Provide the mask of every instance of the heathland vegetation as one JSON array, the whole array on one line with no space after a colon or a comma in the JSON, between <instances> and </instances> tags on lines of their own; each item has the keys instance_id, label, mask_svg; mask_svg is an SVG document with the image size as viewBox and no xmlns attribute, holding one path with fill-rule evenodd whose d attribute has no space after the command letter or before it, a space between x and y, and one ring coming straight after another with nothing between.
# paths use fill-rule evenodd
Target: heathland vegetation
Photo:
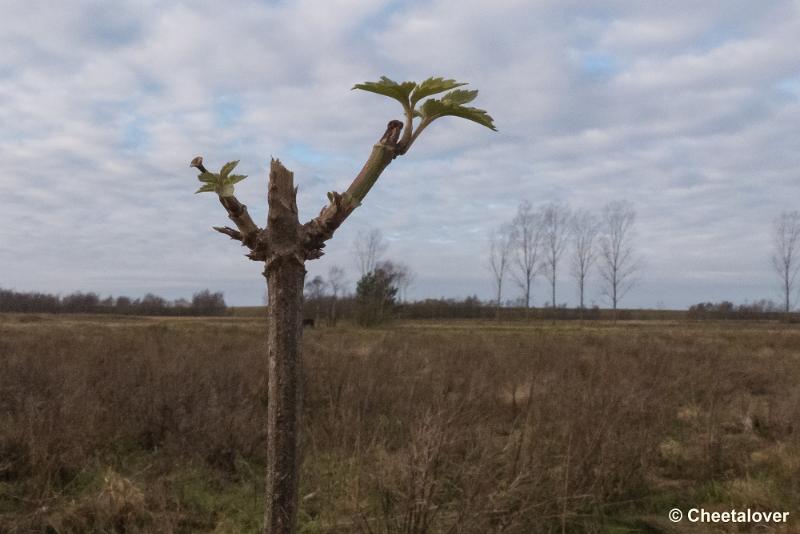
<instances>
[{"instance_id":1,"label":"heathland vegetation","mask_svg":"<svg viewBox=\"0 0 800 534\"><path fill-rule=\"evenodd\" d=\"M793 509L800 500L800 392L800 331L794 325L776 322L679 321L593 322L507 321L397 321L389 328L362 329L347 323L307 331L304 346L305 383L302 478L298 532L485 533L671 531L666 512L673 507ZM0 324L0 532L258 532L263 516L266 386L263 318L148 318L119 316L4 314Z\"/></svg>"}]
</instances>

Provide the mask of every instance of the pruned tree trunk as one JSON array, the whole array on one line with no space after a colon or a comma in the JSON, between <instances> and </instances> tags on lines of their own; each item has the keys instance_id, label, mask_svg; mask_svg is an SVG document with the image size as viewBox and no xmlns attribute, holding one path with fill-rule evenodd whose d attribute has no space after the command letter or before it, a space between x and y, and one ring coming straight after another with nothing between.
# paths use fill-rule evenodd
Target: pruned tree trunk
<instances>
[{"instance_id":1,"label":"pruned tree trunk","mask_svg":"<svg viewBox=\"0 0 800 534\"><path fill-rule=\"evenodd\" d=\"M265 273L269 290L268 321L268 394L267 425L268 445L267 450L265 532L279 534L294 532L297 510L298 475L300 463L300 428L302 409L302 355L301 346L303 291L305 274L304 259L301 248L296 197L292 173L283 167L279 161L273 160L271 164L268 193L269 212L268 217L269 237Z\"/></svg>"},{"instance_id":2,"label":"pruned tree trunk","mask_svg":"<svg viewBox=\"0 0 800 534\"><path fill-rule=\"evenodd\" d=\"M329 202L315 218L300 225L293 176L278 160L271 160L268 190L268 226L262 230L255 224L244 205L234 196L234 185L247 176L231 174L239 161L228 162L215 174L205 168L202 156L195 157L189 165L201 171L197 179L203 184L197 192L215 192L236 228L213 227L219 232L239 241L251 251L246 255L253 261L264 261L268 288L268 384L266 502L264 529L265 534L291 534L295 532L301 447L302 379L302 314L305 261L321 258L326 243L346 218L359 206L382 172L397 156L405 154L418 136L432 121L447 114L464 117L494 130L493 120L484 110L462 106L476 96L478 91L451 91L447 103L430 99L434 106L416 112L415 107L421 98L454 89L464 84L441 78L430 78L419 84L412 82L398 83L383 77L380 82L368 82L354 87L394 98L403 104L406 121L390 120L382 137L374 146L366 162L345 193L328 192ZM421 116L421 122L414 129L413 116Z\"/></svg>"}]
</instances>

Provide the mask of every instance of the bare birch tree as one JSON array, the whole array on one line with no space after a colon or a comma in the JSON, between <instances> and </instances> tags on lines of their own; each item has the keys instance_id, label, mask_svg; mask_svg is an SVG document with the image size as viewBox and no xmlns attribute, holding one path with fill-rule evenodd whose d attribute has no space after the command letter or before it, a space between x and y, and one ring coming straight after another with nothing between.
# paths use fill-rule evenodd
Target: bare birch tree
<instances>
[{"instance_id":1,"label":"bare birch tree","mask_svg":"<svg viewBox=\"0 0 800 534\"><path fill-rule=\"evenodd\" d=\"M512 275L515 281L522 291L526 310L530 307L532 298L532 289L535 277L540 268L540 247L542 240L542 233L541 214L534 211L529 201L523 200L518 207L517 213L512 222L514 236L513 251L513 264Z\"/></svg>"},{"instance_id":2,"label":"bare birch tree","mask_svg":"<svg viewBox=\"0 0 800 534\"><path fill-rule=\"evenodd\" d=\"M305 284L305 298L314 305L314 315L313 320L315 324L320 325L320 305L325 296L325 292L328 284L321 275L317 275Z\"/></svg>"},{"instance_id":3,"label":"bare birch tree","mask_svg":"<svg viewBox=\"0 0 800 534\"><path fill-rule=\"evenodd\" d=\"M571 228L573 245L570 270L578 285L579 299L579 305L580 309L585 309L585 287L587 278L597 258L596 249L596 239L598 232L598 222L596 217L589 211L585 209L579 209L573 215Z\"/></svg>"},{"instance_id":4,"label":"bare birch tree","mask_svg":"<svg viewBox=\"0 0 800 534\"><path fill-rule=\"evenodd\" d=\"M599 269L603 283L602 292L611 302L615 317L619 302L636 283L635 275L641 266L641 262L634 254L634 225L636 216L635 211L629 201L612 201L603 208L601 222Z\"/></svg>"},{"instance_id":5,"label":"bare birch tree","mask_svg":"<svg viewBox=\"0 0 800 534\"><path fill-rule=\"evenodd\" d=\"M502 297L503 283L508 273L512 250L514 242L513 227L508 224L503 224L499 228L495 229L490 233L489 240L489 268L493 275L493 280L496 292L496 314L498 320L500 317L500 309L502 301Z\"/></svg>"},{"instance_id":6,"label":"bare birch tree","mask_svg":"<svg viewBox=\"0 0 800 534\"><path fill-rule=\"evenodd\" d=\"M299 220L293 174L275 159L270 162L267 227L262 229L255 224L244 205L234 196L234 186L246 176L231 174L238 162L228 162L216 174L207 170L200 155L189 164L200 171L198 178L203 184L197 192L214 192L236 228L214 227L219 231L249 248L248 258L264 262L268 288L267 331L268 369L266 500L264 530L268 534L290 534L295 532L300 459L300 436L302 405L302 373L301 350L303 289L306 271L304 262L322 257L325 244L344 221L362 202L386 167L396 158L405 154L421 133L436 119L446 116L462 117L494 130L493 120L484 110L465 106L477 96L477 91L457 88L465 84L450 79L430 78L422 82L395 82L383 76L380 81L357 84L354 88L380 94L397 100L402 105L405 121L391 120L372 150L365 164L344 193L328 192L328 202L318 216L301 225ZM446 93L439 98L427 98L440 93Z\"/></svg>"},{"instance_id":7,"label":"bare birch tree","mask_svg":"<svg viewBox=\"0 0 800 534\"><path fill-rule=\"evenodd\" d=\"M409 265L403 262L394 262L395 276L395 280L398 290L399 301L404 303L407 299L407 294L414 282L415 276Z\"/></svg>"},{"instance_id":8,"label":"bare birch tree","mask_svg":"<svg viewBox=\"0 0 800 534\"><path fill-rule=\"evenodd\" d=\"M543 267L546 276L551 286L552 306L555 310L557 306L556 295L556 287L559 263L568 243L569 237L571 214L570 208L566 204L550 203L542 209L542 227Z\"/></svg>"},{"instance_id":9,"label":"bare birch tree","mask_svg":"<svg viewBox=\"0 0 800 534\"><path fill-rule=\"evenodd\" d=\"M377 264L382 258L388 248L388 244L384 240L382 233L379 229L374 228L368 231L362 229L358 232L354 242L355 257L361 276L362 277L374 270Z\"/></svg>"},{"instance_id":10,"label":"bare birch tree","mask_svg":"<svg viewBox=\"0 0 800 534\"><path fill-rule=\"evenodd\" d=\"M319 300L324 298L326 289L329 286L322 276L318 275L305 284L306 298L313 300Z\"/></svg>"},{"instance_id":11,"label":"bare birch tree","mask_svg":"<svg viewBox=\"0 0 800 534\"><path fill-rule=\"evenodd\" d=\"M345 282L345 272L341 267L333 265L328 269L328 281L331 291L331 305L329 319L330 326L335 326L337 321L337 306L340 293L344 290Z\"/></svg>"},{"instance_id":12,"label":"bare birch tree","mask_svg":"<svg viewBox=\"0 0 800 534\"><path fill-rule=\"evenodd\" d=\"M800 252L800 211L787 211L782 213L773 221L773 232L774 252L772 258L772 264L780 279L785 313L789 313L792 307L795 290L795 283L800 264L798 256Z\"/></svg>"},{"instance_id":13,"label":"bare birch tree","mask_svg":"<svg viewBox=\"0 0 800 534\"><path fill-rule=\"evenodd\" d=\"M332 296L337 297L343 292L346 283L345 278L345 271L341 267L334 265L329 268L328 273L328 283L331 289Z\"/></svg>"}]
</instances>

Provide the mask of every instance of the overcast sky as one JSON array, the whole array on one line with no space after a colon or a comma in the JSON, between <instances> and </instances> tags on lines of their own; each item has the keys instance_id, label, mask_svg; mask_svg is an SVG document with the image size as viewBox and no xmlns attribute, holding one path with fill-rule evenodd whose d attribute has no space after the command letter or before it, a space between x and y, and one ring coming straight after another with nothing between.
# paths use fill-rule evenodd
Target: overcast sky
<instances>
[{"instance_id":1,"label":"overcast sky","mask_svg":"<svg viewBox=\"0 0 800 534\"><path fill-rule=\"evenodd\" d=\"M577 208L598 209L608 201L627 198L638 211L636 248L647 265L623 306L680 308L701 300L779 298L771 263L770 221L783 210L800 209L800 1L469 1L119 2L0 0L0 287L63 293L79 290L140 296L149 290L174 299L207 287L223 291L229 304L260 304L264 296L262 266L243 257L244 248L209 229L228 220L213 194L193 195L198 183L188 160L200 153L214 170L227 160L241 159L239 170L250 177L236 187L259 225L265 220L266 171L272 155L295 172L302 221L316 215L330 190L345 190L390 118L402 118L396 101L350 89L354 84L384 75L397 80L420 80L431 75L453 77L481 91L474 104L492 113L498 133L460 119L444 118L425 131L408 155L396 160L327 247L327 256L309 264L309 275L325 274L331 265L343 266L354 283L353 240L359 229L380 228L389 242L388 258L407 262L417 275L410 298L493 294L486 259L488 231L511 217L522 198L536 205L558 200ZM557 300L576 303L576 287L564 270ZM589 283L587 302L603 303L595 277ZM533 298L537 306L548 299L544 280L539 278Z\"/></svg>"}]
</instances>

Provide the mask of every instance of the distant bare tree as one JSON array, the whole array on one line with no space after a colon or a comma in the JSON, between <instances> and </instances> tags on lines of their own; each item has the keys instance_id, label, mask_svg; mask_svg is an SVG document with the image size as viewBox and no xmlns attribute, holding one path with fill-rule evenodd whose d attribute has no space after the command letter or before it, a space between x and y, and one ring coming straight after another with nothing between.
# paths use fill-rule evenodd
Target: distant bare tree
<instances>
[{"instance_id":1,"label":"distant bare tree","mask_svg":"<svg viewBox=\"0 0 800 534\"><path fill-rule=\"evenodd\" d=\"M306 298L310 300L316 300L320 299L324 297L327 284L322 276L318 275L305 284Z\"/></svg>"},{"instance_id":2,"label":"distant bare tree","mask_svg":"<svg viewBox=\"0 0 800 534\"><path fill-rule=\"evenodd\" d=\"M558 265L568 243L571 217L571 210L566 204L550 203L542 209L542 243L544 256L543 263L544 272L551 285L552 301L552 307L557 308L556 293L556 285L558 270Z\"/></svg>"},{"instance_id":3,"label":"distant bare tree","mask_svg":"<svg viewBox=\"0 0 800 534\"><path fill-rule=\"evenodd\" d=\"M489 267L492 273L496 291L496 310L498 320L500 316L500 308L502 300L502 294L503 282L508 272L511 254L514 241L513 228L510 224L504 224L492 231L489 238Z\"/></svg>"},{"instance_id":4,"label":"distant bare tree","mask_svg":"<svg viewBox=\"0 0 800 534\"><path fill-rule=\"evenodd\" d=\"M306 298L308 301L314 305L314 320L316 324L320 324L320 304L325 296L325 291L328 284L325 281L322 276L318 275L305 284Z\"/></svg>"},{"instance_id":5,"label":"distant bare tree","mask_svg":"<svg viewBox=\"0 0 800 534\"><path fill-rule=\"evenodd\" d=\"M331 266L328 272L328 283L331 291L332 297L329 320L330 326L335 326L337 321L337 305L339 294L344 290L345 284L345 272L340 266Z\"/></svg>"},{"instance_id":6,"label":"distant bare tree","mask_svg":"<svg viewBox=\"0 0 800 534\"><path fill-rule=\"evenodd\" d=\"M522 290L526 311L530 306L532 296L531 293L534 279L540 268L539 262L540 256L540 246L542 238L541 214L534 211L529 201L523 200L518 207L517 213L512 222L514 237L514 257L512 275L515 281Z\"/></svg>"},{"instance_id":7,"label":"distant bare tree","mask_svg":"<svg viewBox=\"0 0 800 534\"><path fill-rule=\"evenodd\" d=\"M780 278L784 304L784 310L787 314L791 309L796 277L800 266L798 255L800 251L800 212L796 211L784 212L773 221L773 229L774 251L772 258L772 264Z\"/></svg>"},{"instance_id":8,"label":"distant bare tree","mask_svg":"<svg viewBox=\"0 0 800 534\"><path fill-rule=\"evenodd\" d=\"M329 268L328 273L328 282L331 292L334 297L338 297L343 291L346 285L345 272L341 267L334 265Z\"/></svg>"},{"instance_id":9,"label":"distant bare tree","mask_svg":"<svg viewBox=\"0 0 800 534\"><path fill-rule=\"evenodd\" d=\"M596 260L596 238L599 230L597 218L589 211L585 209L580 209L575 212L572 219L572 239L573 243L571 263L571 273L578 284L580 308L582 309L586 306L584 300L586 279Z\"/></svg>"},{"instance_id":10,"label":"distant bare tree","mask_svg":"<svg viewBox=\"0 0 800 534\"><path fill-rule=\"evenodd\" d=\"M225 313L227 307L222 292L216 292L212 293L210 290L206 289L194 294L191 303L191 307L193 311L201 315L221 315Z\"/></svg>"},{"instance_id":11,"label":"distant bare tree","mask_svg":"<svg viewBox=\"0 0 800 534\"><path fill-rule=\"evenodd\" d=\"M415 276L409 265L403 262L394 262L395 276L395 283L398 289L399 301L402 302L406 301L407 297L407 293L409 289L413 284Z\"/></svg>"},{"instance_id":12,"label":"distant bare tree","mask_svg":"<svg viewBox=\"0 0 800 534\"><path fill-rule=\"evenodd\" d=\"M355 252L355 257L360 273L361 277L373 271L382 258L388 247L380 230L374 228L368 231L359 230L354 242Z\"/></svg>"},{"instance_id":13,"label":"distant bare tree","mask_svg":"<svg viewBox=\"0 0 800 534\"><path fill-rule=\"evenodd\" d=\"M641 267L641 263L635 255L633 250L634 226L636 216L635 211L630 202L622 200L610 202L602 210L600 245L600 274L603 280L603 293L611 302L615 317L618 303L635 284L635 274Z\"/></svg>"}]
</instances>

